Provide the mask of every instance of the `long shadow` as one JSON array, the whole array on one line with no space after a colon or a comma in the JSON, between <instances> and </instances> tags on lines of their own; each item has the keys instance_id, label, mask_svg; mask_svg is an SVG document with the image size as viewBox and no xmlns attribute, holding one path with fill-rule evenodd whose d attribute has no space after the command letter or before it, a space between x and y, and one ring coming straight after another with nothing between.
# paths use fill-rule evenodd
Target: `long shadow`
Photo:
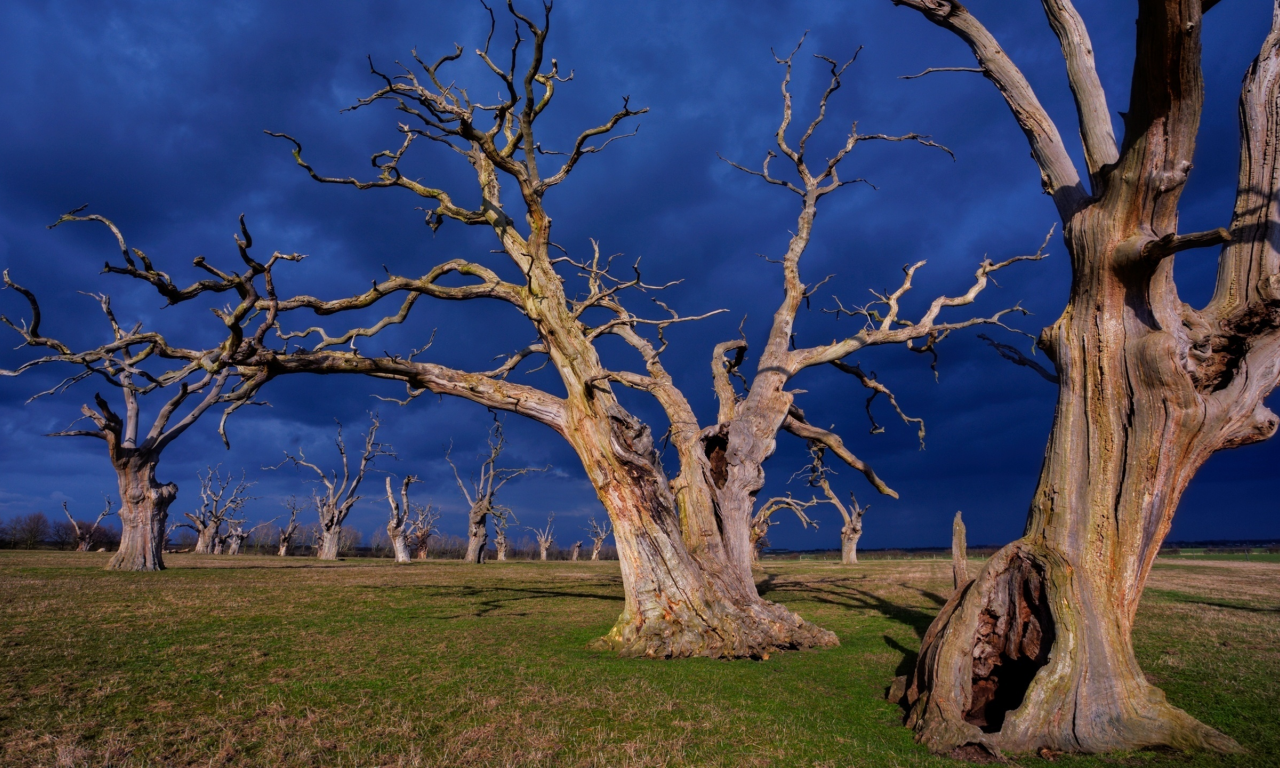
<instances>
[{"instance_id":1,"label":"long shadow","mask_svg":"<svg viewBox=\"0 0 1280 768\"><path fill-rule=\"evenodd\" d=\"M902 645L886 633L883 637L885 643L893 650L904 655L894 673L895 677L899 677L910 673L915 667L918 657L918 652L912 650Z\"/></svg>"},{"instance_id":2,"label":"long shadow","mask_svg":"<svg viewBox=\"0 0 1280 768\"><path fill-rule=\"evenodd\" d=\"M586 593L544 588L494 587L423 585L402 585L393 588L403 590L430 590L434 595L462 600L478 600L479 609L473 612L461 612L451 615L433 616L432 619L451 620L465 618L480 618L524 601L542 599L586 599L621 603L625 598L615 595ZM370 590L387 592L386 587L369 586ZM505 597L497 596L493 593L507 593Z\"/></svg>"},{"instance_id":3,"label":"long shadow","mask_svg":"<svg viewBox=\"0 0 1280 768\"><path fill-rule=\"evenodd\" d=\"M888 600L867 590L845 585L851 578L836 578L790 583L774 584L771 578L766 580L767 591L793 594L817 602L853 610L874 610L886 617L911 627L921 639L935 618L935 614ZM921 592L932 599L938 598L939 604L946 603L937 596Z\"/></svg>"}]
</instances>

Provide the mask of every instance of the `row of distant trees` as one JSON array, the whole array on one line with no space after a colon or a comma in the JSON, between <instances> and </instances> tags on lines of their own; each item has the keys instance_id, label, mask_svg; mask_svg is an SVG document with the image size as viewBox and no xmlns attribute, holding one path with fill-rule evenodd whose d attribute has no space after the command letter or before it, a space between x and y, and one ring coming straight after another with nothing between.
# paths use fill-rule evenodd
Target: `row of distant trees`
<instances>
[{"instance_id":1,"label":"row of distant trees","mask_svg":"<svg viewBox=\"0 0 1280 768\"><path fill-rule=\"evenodd\" d=\"M0 548L37 549L51 546L59 550L100 549L113 550L119 545L120 531L115 527L82 520L51 520L42 512L35 512L0 521Z\"/></svg>"}]
</instances>

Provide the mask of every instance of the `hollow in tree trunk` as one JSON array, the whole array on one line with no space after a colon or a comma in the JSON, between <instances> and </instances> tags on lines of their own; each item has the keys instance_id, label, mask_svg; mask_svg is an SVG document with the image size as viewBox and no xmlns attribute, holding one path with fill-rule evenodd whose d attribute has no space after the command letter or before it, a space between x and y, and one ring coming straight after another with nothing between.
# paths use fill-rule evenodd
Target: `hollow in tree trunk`
<instances>
[{"instance_id":1,"label":"hollow in tree trunk","mask_svg":"<svg viewBox=\"0 0 1280 768\"><path fill-rule=\"evenodd\" d=\"M329 527L323 528L320 535L320 540L317 552L318 559L323 560L336 560L338 557L342 528L341 524L334 524Z\"/></svg>"}]
</instances>

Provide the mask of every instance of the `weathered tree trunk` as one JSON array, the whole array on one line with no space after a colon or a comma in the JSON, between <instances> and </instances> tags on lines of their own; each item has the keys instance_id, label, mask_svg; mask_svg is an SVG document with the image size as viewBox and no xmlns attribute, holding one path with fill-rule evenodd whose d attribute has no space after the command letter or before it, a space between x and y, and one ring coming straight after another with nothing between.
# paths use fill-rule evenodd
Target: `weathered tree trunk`
<instances>
[{"instance_id":1,"label":"weathered tree trunk","mask_svg":"<svg viewBox=\"0 0 1280 768\"><path fill-rule=\"evenodd\" d=\"M139 571L156 571L164 569L163 548L168 507L176 497L178 488L175 483L159 484L155 478L155 470L159 457L151 453L118 447L113 443L109 443L112 461L118 476L118 484L122 505L119 513L122 529L119 549L106 566L106 570Z\"/></svg>"},{"instance_id":2,"label":"weathered tree trunk","mask_svg":"<svg viewBox=\"0 0 1280 768\"><path fill-rule=\"evenodd\" d=\"M239 555L241 544L241 538L233 536L228 538L225 553L228 555Z\"/></svg>"},{"instance_id":3,"label":"weathered tree trunk","mask_svg":"<svg viewBox=\"0 0 1280 768\"><path fill-rule=\"evenodd\" d=\"M861 526L846 525L842 528L841 535L841 562L845 565L858 564L857 545L861 535Z\"/></svg>"},{"instance_id":4,"label":"weathered tree trunk","mask_svg":"<svg viewBox=\"0 0 1280 768\"><path fill-rule=\"evenodd\" d=\"M1280 177L1276 137L1280 134L1280 2L1275 5L1272 31L1246 79L1241 103L1242 147L1240 183L1230 241L1219 256L1219 287L1208 307L1198 311L1179 301L1173 279L1173 252L1223 242L1224 231L1177 236L1177 199L1190 171L1203 94L1199 70L1201 2L1146 0L1140 3L1136 65L1122 153L1095 164L1100 181L1096 198L1060 201L1073 272L1071 297L1061 317L1041 334L1039 345L1056 364L1060 388L1054 424L1024 536L992 557L971 584L957 591L928 630L914 675L897 688L920 740L938 752L971 743L1018 752L1040 748L1092 752L1159 746L1237 750L1235 742L1174 707L1144 678L1133 653L1132 630L1143 588L1184 489L1213 452L1265 439L1275 432L1278 418L1263 405L1280 369L1280 307L1276 227Z\"/></svg>"},{"instance_id":5,"label":"weathered tree trunk","mask_svg":"<svg viewBox=\"0 0 1280 768\"><path fill-rule=\"evenodd\" d=\"M505 536L500 532L495 536L496 559L500 561L505 561L507 558L508 546Z\"/></svg>"},{"instance_id":6,"label":"weathered tree trunk","mask_svg":"<svg viewBox=\"0 0 1280 768\"><path fill-rule=\"evenodd\" d=\"M465 562L477 564L482 563L487 545L487 517L490 509L486 503L481 502L473 505L469 513L468 546L465 557Z\"/></svg>"},{"instance_id":7,"label":"weathered tree trunk","mask_svg":"<svg viewBox=\"0 0 1280 768\"><path fill-rule=\"evenodd\" d=\"M572 547L571 554L571 561L577 561L579 557L582 546L582 542L579 541L574 543Z\"/></svg>"},{"instance_id":8,"label":"weathered tree trunk","mask_svg":"<svg viewBox=\"0 0 1280 768\"><path fill-rule=\"evenodd\" d=\"M593 546L590 559L593 561L598 561L602 543L597 542L593 544Z\"/></svg>"},{"instance_id":9,"label":"weathered tree trunk","mask_svg":"<svg viewBox=\"0 0 1280 768\"><path fill-rule=\"evenodd\" d=\"M199 528L197 534L197 540L193 552L197 554L213 554L217 537L217 526L210 525Z\"/></svg>"},{"instance_id":10,"label":"weathered tree trunk","mask_svg":"<svg viewBox=\"0 0 1280 768\"><path fill-rule=\"evenodd\" d=\"M396 563L410 563L411 559L405 536L402 529L391 537Z\"/></svg>"},{"instance_id":11,"label":"weathered tree trunk","mask_svg":"<svg viewBox=\"0 0 1280 768\"><path fill-rule=\"evenodd\" d=\"M321 540L318 548L317 555L318 559L323 560L335 560L338 558L340 542L343 527L339 524L323 528L321 534Z\"/></svg>"},{"instance_id":12,"label":"weathered tree trunk","mask_svg":"<svg viewBox=\"0 0 1280 768\"><path fill-rule=\"evenodd\" d=\"M288 556L290 547L290 542L289 538L282 538L279 544L277 553L279 557L284 557Z\"/></svg>"},{"instance_id":13,"label":"weathered tree trunk","mask_svg":"<svg viewBox=\"0 0 1280 768\"><path fill-rule=\"evenodd\" d=\"M550 545L539 545L540 557L540 561L547 561L547 552Z\"/></svg>"},{"instance_id":14,"label":"weathered tree trunk","mask_svg":"<svg viewBox=\"0 0 1280 768\"><path fill-rule=\"evenodd\" d=\"M956 512L953 523L952 556L953 582L953 589L958 590L969 581L967 563L967 552L966 531L960 511Z\"/></svg>"}]
</instances>

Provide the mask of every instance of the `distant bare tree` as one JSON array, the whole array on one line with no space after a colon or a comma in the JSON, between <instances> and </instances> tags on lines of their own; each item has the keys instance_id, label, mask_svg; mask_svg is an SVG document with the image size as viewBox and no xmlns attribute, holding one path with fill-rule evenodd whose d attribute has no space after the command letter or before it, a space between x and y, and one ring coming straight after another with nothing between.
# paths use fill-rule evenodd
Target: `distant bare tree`
<instances>
[{"instance_id":1,"label":"distant bare tree","mask_svg":"<svg viewBox=\"0 0 1280 768\"><path fill-rule=\"evenodd\" d=\"M506 561L509 549L509 544L506 533L509 522L516 518L507 510L503 510L503 514L494 514L495 542L496 558L500 561Z\"/></svg>"},{"instance_id":2,"label":"distant bare tree","mask_svg":"<svg viewBox=\"0 0 1280 768\"><path fill-rule=\"evenodd\" d=\"M440 534L437 526L440 516L439 512L432 504L424 505L410 502L408 505L411 511L406 527L405 541L413 551L416 559L422 560L426 559L430 540Z\"/></svg>"},{"instance_id":3,"label":"distant bare tree","mask_svg":"<svg viewBox=\"0 0 1280 768\"><path fill-rule=\"evenodd\" d=\"M961 512L957 511L953 521L952 551L953 569L953 588L957 591L969 582L967 563L967 553L966 530L962 518Z\"/></svg>"},{"instance_id":4,"label":"distant bare tree","mask_svg":"<svg viewBox=\"0 0 1280 768\"><path fill-rule=\"evenodd\" d=\"M446 460L453 470L457 484L467 502L469 509L468 534L469 539L465 561L472 563L483 563L487 546L487 518L493 514L497 492L510 480L530 472L542 472L550 468L497 468L497 462L506 444L501 422L495 416L488 440L488 453L480 468L478 476L471 476L470 491L463 481L456 466L446 452Z\"/></svg>"},{"instance_id":5,"label":"distant bare tree","mask_svg":"<svg viewBox=\"0 0 1280 768\"><path fill-rule=\"evenodd\" d=\"M24 549L35 549L49 538L51 531L51 527L47 518L43 512L35 512L14 518L10 524L13 538L16 547Z\"/></svg>"},{"instance_id":6,"label":"distant bare tree","mask_svg":"<svg viewBox=\"0 0 1280 768\"><path fill-rule=\"evenodd\" d=\"M287 556L291 545L299 527L297 516L303 505L297 500L296 496L291 496L284 503L290 514L287 524L279 528L277 555L281 557Z\"/></svg>"},{"instance_id":7,"label":"distant bare tree","mask_svg":"<svg viewBox=\"0 0 1280 768\"><path fill-rule=\"evenodd\" d=\"M578 561L583 542L580 540L574 542L571 548L571 554L570 561Z\"/></svg>"},{"instance_id":8,"label":"distant bare tree","mask_svg":"<svg viewBox=\"0 0 1280 768\"><path fill-rule=\"evenodd\" d=\"M540 529L529 527L527 529L534 533L537 540L539 551L539 559L543 561L547 560L547 554L548 550L554 543L554 538L552 522L555 515L552 513L548 515L546 526Z\"/></svg>"},{"instance_id":9,"label":"distant bare tree","mask_svg":"<svg viewBox=\"0 0 1280 768\"><path fill-rule=\"evenodd\" d=\"M362 497L356 494L370 465L378 456L395 456L391 447L377 442L376 435L380 422L378 415L373 412L358 467L352 472L342 434L342 426L339 422L335 441L342 463L341 479L336 471L327 473L315 464L308 461L300 448L296 456L285 452L285 460L271 469L277 469L287 463L291 463L300 468L307 468L316 474L325 489L324 495L313 493L313 500L318 514L322 533L318 548L318 559L333 560L338 557L344 522L357 501Z\"/></svg>"},{"instance_id":10,"label":"distant bare tree","mask_svg":"<svg viewBox=\"0 0 1280 768\"><path fill-rule=\"evenodd\" d=\"M236 555L240 553L243 543L257 531L273 524L276 519L272 519L247 530L243 528L245 520L228 520L228 531L225 537L225 555Z\"/></svg>"},{"instance_id":11,"label":"distant bare tree","mask_svg":"<svg viewBox=\"0 0 1280 768\"><path fill-rule=\"evenodd\" d=\"M221 529L231 516L243 509L246 504L255 497L248 496L248 489L255 483L247 482L243 472L241 478L236 482L231 472L224 476L220 474L220 467L208 467L204 475L199 474L201 506L194 512L183 513L191 521L177 526L190 528L197 533L196 554L221 554L225 546L225 535Z\"/></svg>"},{"instance_id":12,"label":"distant bare tree","mask_svg":"<svg viewBox=\"0 0 1280 768\"><path fill-rule=\"evenodd\" d=\"M411 525L410 517L413 512L408 494L410 485L419 480L414 475L407 475L403 480L400 492L400 501L396 499L393 493L391 476L386 477L386 491L390 509L390 516L386 527L386 531L392 545L396 563L408 563L411 559L407 540Z\"/></svg>"},{"instance_id":13,"label":"distant bare tree","mask_svg":"<svg viewBox=\"0 0 1280 768\"><path fill-rule=\"evenodd\" d=\"M593 543L591 557L591 561L598 561L601 548L604 542L612 533L612 526L610 522L607 518L603 523L598 523L593 516L589 522L589 536Z\"/></svg>"},{"instance_id":14,"label":"distant bare tree","mask_svg":"<svg viewBox=\"0 0 1280 768\"><path fill-rule=\"evenodd\" d=\"M63 508L72 528L76 545L76 551L85 552L91 551L96 539L101 521L112 514L112 502L110 498L104 496L104 508L92 524L75 520L69 511L67 502L63 502Z\"/></svg>"},{"instance_id":15,"label":"distant bare tree","mask_svg":"<svg viewBox=\"0 0 1280 768\"><path fill-rule=\"evenodd\" d=\"M808 516L806 510L817 504L818 500L801 501L788 496L775 497L766 501L752 517L750 542L752 547L752 560L758 561L760 551L768 545L767 532L770 527L778 523L772 519L773 514L784 509L792 511L805 529L810 526L817 527L817 522Z\"/></svg>"},{"instance_id":16,"label":"distant bare tree","mask_svg":"<svg viewBox=\"0 0 1280 768\"><path fill-rule=\"evenodd\" d=\"M870 505L863 506L858 503L854 494L850 491L850 504L846 507L831 488L828 476L833 471L824 464L825 446L820 443L810 443L810 463L797 474L807 475L806 480L811 487L821 490L827 502L837 509L844 523L841 530L841 554L842 564L857 564L857 546L863 531L862 520Z\"/></svg>"}]
</instances>

